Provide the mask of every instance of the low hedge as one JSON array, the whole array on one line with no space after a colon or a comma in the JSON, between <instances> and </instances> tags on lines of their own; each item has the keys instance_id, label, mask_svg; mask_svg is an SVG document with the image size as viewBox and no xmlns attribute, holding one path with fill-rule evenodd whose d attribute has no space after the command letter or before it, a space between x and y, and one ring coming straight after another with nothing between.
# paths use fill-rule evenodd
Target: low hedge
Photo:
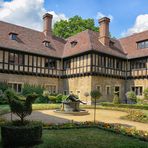
<instances>
[{"instance_id":1,"label":"low hedge","mask_svg":"<svg viewBox=\"0 0 148 148\"><path fill-rule=\"evenodd\" d=\"M27 146L31 146L41 143L42 131L42 125L41 123L33 122L28 122L28 124L23 126L18 126L11 124L13 123L8 123L4 125L1 126L1 133L2 143L3 147L12 148L10 147Z\"/></svg>"},{"instance_id":2,"label":"low hedge","mask_svg":"<svg viewBox=\"0 0 148 148\"><path fill-rule=\"evenodd\" d=\"M136 130L136 128L130 127L125 125L114 123L109 123L99 122L93 123L95 122L91 122L85 121L87 122L79 122L75 123L75 122L70 123L58 124L44 124L43 127L44 129L48 129L50 130L54 129L58 130L63 129L71 129L88 128L97 128L113 132L118 134L122 134L123 135L132 137L137 138L141 140L148 141L148 132L146 131Z\"/></svg>"},{"instance_id":3,"label":"low hedge","mask_svg":"<svg viewBox=\"0 0 148 148\"><path fill-rule=\"evenodd\" d=\"M33 110L46 110L59 109L61 105L62 104L33 104L32 106Z\"/></svg>"},{"instance_id":4,"label":"low hedge","mask_svg":"<svg viewBox=\"0 0 148 148\"><path fill-rule=\"evenodd\" d=\"M103 102L99 104L103 105L101 106L112 107L117 107L126 108L139 109L143 109L148 110L148 105L132 104L115 104L107 102Z\"/></svg>"}]
</instances>

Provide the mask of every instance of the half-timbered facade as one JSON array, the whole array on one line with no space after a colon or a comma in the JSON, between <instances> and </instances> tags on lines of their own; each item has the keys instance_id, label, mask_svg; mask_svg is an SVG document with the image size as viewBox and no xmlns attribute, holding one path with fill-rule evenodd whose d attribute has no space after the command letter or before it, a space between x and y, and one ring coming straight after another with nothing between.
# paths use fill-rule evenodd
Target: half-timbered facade
<instances>
[{"instance_id":1,"label":"half-timbered facade","mask_svg":"<svg viewBox=\"0 0 148 148\"><path fill-rule=\"evenodd\" d=\"M44 87L52 93L61 93L66 94L73 93L78 95L83 101L91 102L90 96L86 97L85 93L90 91L96 89L102 93L102 99L111 100L113 96L114 91L118 91L120 98L125 99L125 93L130 90L133 90L138 96L142 96L144 88L148 87L148 82L147 78L148 72L148 31L142 32L125 38L117 39L110 38L109 33L109 18L103 18L99 20L100 26L99 32L95 32L88 30L79 33L65 40L52 35L51 27L52 21L52 15L46 13L43 17L43 32L41 32L15 25L0 21L0 81L5 81L14 89L19 92L21 92L23 85L26 83L45 86Z\"/></svg>"}]
</instances>

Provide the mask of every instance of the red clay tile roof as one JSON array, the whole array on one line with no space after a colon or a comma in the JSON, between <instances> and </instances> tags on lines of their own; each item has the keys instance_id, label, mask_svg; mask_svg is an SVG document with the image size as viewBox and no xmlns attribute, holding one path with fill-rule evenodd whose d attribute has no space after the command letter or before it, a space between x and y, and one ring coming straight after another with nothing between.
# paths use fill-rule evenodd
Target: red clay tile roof
<instances>
[{"instance_id":1,"label":"red clay tile roof","mask_svg":"<svg viewBox=\"0 0 148 148\"><path fill-rule=\"evenodd\" d=\"M125 53L127 53L127 57L130 58L136 58L141 57L148 56L148 48L140 49L137 48L137 43L138 41L147 40L148 38L148 31L144 31L144 32L134 34L130 36L123 38L119 39L119 41Z\"/></svg>"},{"instance_id":2,"label":"red clay tile roof","mask_svg":"<svg viewBox=\"0 0 148 148\"><path fill-rule=\"evenodd\" d=\"M64 45L65 41L56 37L53 36L51 39L51 37L45 38L44 34L41 32L30 29L7 23L0 21L0 47L3 47L18 50L27 52L34 53L42 55L57 57L61 57L62 53L63 53ZM9 33L11 32L19 34L16 36L18 37L17 41L13 40L12 41L9 37ZM49 40L52 48L45 47L43 43L44 40Z\"/></svg>"},{"instance_id":3,"label":"red clay tile roof","mask_svg":"<svg viewBox=\"0 0 148 148\"><path fill-rule=\"evenodd\" d=\"M0 21L0 47L23 51L43 55L61 58L71 56L92 50L119 57L124 58L133 58L140 57L148 55L148 49L137 49L137 45L136 42L142 40L148 39L148 31L146 31L124 38L118 40L116 39L111 39L111 41L115 44L112 46L108 47L101 44L98 39L99 33L90 30L86 30L64 40L54 36L45 37L43 32L41 32L23 27L15 25ZM9 33L11 32L16 33L18 38L17 41L9 39ZM51 45L51 48L45 47L43 43L44 40L49 41L50 41ZM74 41L77 42L73 47L70 43Z\"/></svg>"},{"instance_id":4,"label":"red clay tile roof","mask_svg":"<svg viewBox=\"0 0 148 148\"><path fill-rule=\"evenodd\" d=\"M108 47L101 44L98 39L99 35L99 34L100 33L96 32L90 30L86 30L84 31L79 33L73 36L68 38L66 43L64 49L63 57L66 57L74 55L80 53L88 51L93 50L104 53L109 54L111 55L120 57L125 58L126 56L122 50L117 47ZM73 41L77 41L77 44L73 47L71 46L71 42ZM115 46L117 44L120 44L117 40L113 40L115 42Z\"/></svg>"}]
</instances>

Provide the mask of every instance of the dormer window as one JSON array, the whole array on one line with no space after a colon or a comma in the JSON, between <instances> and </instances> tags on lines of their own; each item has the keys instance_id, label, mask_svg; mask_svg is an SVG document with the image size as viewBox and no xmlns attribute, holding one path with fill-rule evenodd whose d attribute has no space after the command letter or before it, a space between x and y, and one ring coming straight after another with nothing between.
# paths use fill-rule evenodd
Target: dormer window
<instances>
[{"instance_id":1,"label":"dormer window","mask_svg":"<svg viewBox=\"0 0 148 148\"><path fill-rule=\"evenodd\" d=\"M50 46L51 48L51 42L49 41L45 41L47 40L43 41L44 46L49 48Z\"/></svg>"},{"instance_id":2,"label":"dormer window","mask_svg":"<svg viewBox=\"0 0 148 148\"><path fill-rule=\"evenodd\" d=\"M137 48L139 49L148 48L148 40L144 40L146 41L141 41L137 42Z\"/></svg>"},{"instance_id":3,"label":"dormer window","mask_svg":"<svg viewBox=\"0 0 148 148\"><path fill-rule=\"evenodd\" d=\"M71 42L69 43L71 43L71 47L75 47L77 45L77 41L75 40Z\"/></svg>"},{"instance_id":4,"label":"dormer window","mask_svg":"<svg viewBox=\"0 0 148 148\"><path fill-rule=\"evenodd\" d=\"M19 34L11 32L9 34L10 39L13 40L17 40L17 35Z\"/></svg>"}]
</instances>

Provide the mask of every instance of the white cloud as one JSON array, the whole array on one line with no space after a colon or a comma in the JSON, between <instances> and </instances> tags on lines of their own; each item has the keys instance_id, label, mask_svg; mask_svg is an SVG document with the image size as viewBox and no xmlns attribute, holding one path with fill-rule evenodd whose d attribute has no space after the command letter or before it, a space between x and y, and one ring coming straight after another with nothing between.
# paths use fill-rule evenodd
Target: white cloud
<instances>
[{"instance_id":1,"label":"white cloud","mask_svg":"<svg viewBox=\"0 0 148 148\"><path fill-rule=\"evenodd\" d=\"M9 2L5 2L2 0L0 0L0 20L1 20L23 26L28 27L33 29L42 30L42 17L45 12L47 12L47 11L44 7L44 0L13 0ZM53 23L62 19L69 19L63 14L58 14L53 11L49 11L53 16Z\"/></svg>"},{"instance_id":2,"label":"white cloud","mask_svg":"<svg viewBox=\"0 0 148 148\"><path fill-rule=\"evenodd\" d=\"M97 19L99 19L103 17L107 17L110 18L111 22L113 20L113 16L110 14L106 15L100 12L97 12L96 20Z\"/></svg>"},{"instance_id":3,"label":"white cloud","mask_svg":"<svg viewBox=\"0 0 148 148\"><path fill-rule=\"evenodd\" d=\"M136 20L133 26L133 27L130 28L126 31L121 34L123 36L125 36L140 32L147 30L148 30L148 14L143 14L138 16L137 15Z\"/></svg>"}]
</instances>

